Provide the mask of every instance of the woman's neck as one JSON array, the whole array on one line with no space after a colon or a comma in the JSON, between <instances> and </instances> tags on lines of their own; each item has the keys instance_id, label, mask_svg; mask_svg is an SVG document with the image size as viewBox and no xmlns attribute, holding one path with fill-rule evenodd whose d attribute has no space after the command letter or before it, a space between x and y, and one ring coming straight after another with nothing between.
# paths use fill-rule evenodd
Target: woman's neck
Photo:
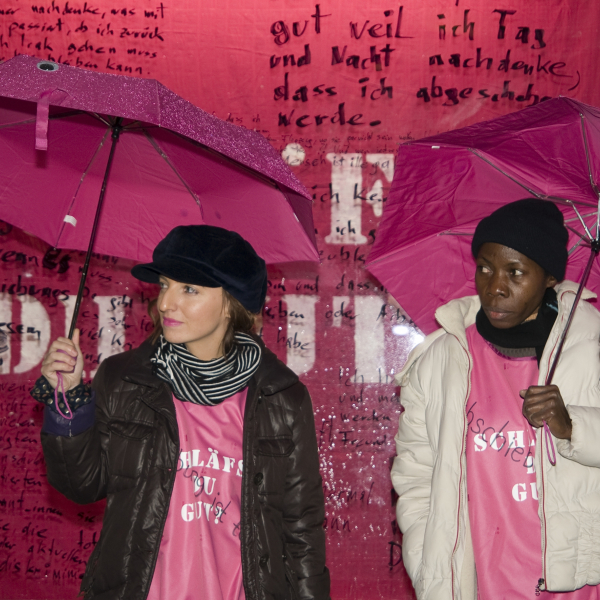
<instances>
[{"instance_id":1,"label":"woman's neck","mask_svg":"<svg viewBox=\"0 0 600 600\"><path fill-rule=\"evenodd\" d=\"M222 340L217 343L212 340L203 340L200 342L190 342L185 344L187 351L200 360L205 361L211 361L220 358L224 355L222 347Z\"/></svg>"}]
</instances>

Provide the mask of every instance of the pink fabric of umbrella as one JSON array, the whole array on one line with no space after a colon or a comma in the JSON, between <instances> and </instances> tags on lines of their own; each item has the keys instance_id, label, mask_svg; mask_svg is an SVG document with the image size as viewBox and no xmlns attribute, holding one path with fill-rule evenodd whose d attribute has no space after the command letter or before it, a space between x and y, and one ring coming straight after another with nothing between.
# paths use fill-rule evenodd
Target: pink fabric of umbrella
<instances>
[{"instance_id":1,"label":"pink fabric of umbrella","mask_svg":"<svg viewBox=\"0 0 600 600\"><path fill-rule=\"evenodd\" d=\"M20 55L0 65L0 218L37 236L56 247L86 250L111 146L111 127L119 116L123 121L108 181L94 246L96 252L148 262L155 244L175 225L207 223L233 230L247 238L266 262L319 261L313 225L311 195L291 172L277 152L260 134L231 124L206 113L153 80L99 73Z\"/></svg>"},{"instance_id":2,"label":"pink fabric of umbrella","mask_svg":"<svg viewBox=\"0 0 600 600\"><path fill-rule=\"evenodd\" d=\"M560 97L506 116L454 131L405 144L399 148L394 178L374 245L367 261L367 267L386 287L423 331L429 334L437 328L433 312L442 304L455 298L476 293L474 284L475 266L470 247L473 232L479 220L506 203L526 197L536 197L556 202L563 212L570 231L570 255L566 278L579 281L590 256L589 238L598 238L598 189L595 182L600 181L600 110L568 98ZM587 288L600 292L600 270L595 260Z\"/></svg>"}]
</instances>

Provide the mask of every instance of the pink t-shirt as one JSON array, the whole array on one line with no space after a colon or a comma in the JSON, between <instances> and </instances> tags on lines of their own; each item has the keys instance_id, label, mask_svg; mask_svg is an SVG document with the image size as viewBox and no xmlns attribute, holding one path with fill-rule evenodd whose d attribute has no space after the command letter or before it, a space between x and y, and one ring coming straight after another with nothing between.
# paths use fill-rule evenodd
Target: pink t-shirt
<instances>
[{"instance_id":1,"label":"pink t-shirt","mask_svg":"<svg viewBox=\"0 0 600 600\"><path fill-rule=\"evenodd\" d=\"M467 329L467 340L473 359L470 395L467 404L468 427L467 440L467 481L470 523L478 580L478 600L533 600L537 597L543 600L594 600L598 598L598 586L586 586L574 592L558 593L543 592L536 597L536 587L542 575L541 542L541 525L539 517L535 470L533 464L536 436L535 431L522 414L522 399L518 393L532 385L537 385L539 372L536 357L511 359L501 355L481 337L474 325Z\"/></svg>"},{"instance_id":2,"label":"pink t-shirt","mask_svg":"<svg viewBox=\"0 0 600 600\"><path fill-rule=\"evenodd\" d=\"M179 401L174 397L181 447L178 469L148 600L244 600L239 532L241 499L243 419L247 392L246 388L216 406L210 407Z\"/></svg>"}]
</instances>

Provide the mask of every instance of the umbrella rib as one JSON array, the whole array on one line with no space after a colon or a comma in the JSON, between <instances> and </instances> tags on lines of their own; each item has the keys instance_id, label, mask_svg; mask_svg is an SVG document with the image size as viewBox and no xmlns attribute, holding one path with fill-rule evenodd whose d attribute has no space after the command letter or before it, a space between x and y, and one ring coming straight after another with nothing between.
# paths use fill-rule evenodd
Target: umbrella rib
<instances>
[{"instance_id":1,"label":"umbrella rib","mask_svg":"<svg viewBox=\"0 0 600 600\"><path fill-rule=\"evenodd\" d=\"M590 159L588 142L585 127L585 117L583 113L580 113L580 119L584 144L584 146L590 182L592 188L598 198L598 207L596 225L596 242L600 237L600 192L593 178Z\"/></svg>"},{"instance_id":2,"label":"umbrella rib","mask_svg":"<svg viewBox=\"0 0 600 600\"><path fill-rule=\"evenodd\" d=\"M139 119L127 124L122 126L123 131L127 130L127 131L139 129L141 128ZM114 124L108 120L104 118L98 113L91 112L89 114L96 118L109 127L113 127Z\"/></svg>"},{"instance_id":3,"label":"umbrella rib","mask_svg":"<svg viewBox=\"0 0 600 600\"><path fill-rule=\"evenodd\" d=\"M542 199L547 199L552 200L566 204L571 207L574 211L576 215L576 219L579 220L588 236L591 241L595 240L589 229L585 223L581 215L576 206L574 201L566 199L561 197L553 196L543 196ZM585 203L581 202L585 206L589 206ZM575 218L568 220L571 221L575 220ZM584 216L589 216L588 214Z\"/></svg>"},{"instance_id":4,"label":"umbrella rib","mask_svg":"<svg viewBox=\"0 0 600 600\"><path fill-rule=\"evenodd\" d=\"M591 240L595 239L588 228L575 205L574 201L559 197L553 196L547 196L536 192L520 182L510 175L495 165L493 162L479 154L475 149L469 147L469 151L471 152L515 183L529 192L539 199L555 200L567 203L575 212L585 231ZM588 206L587 203L579 202L585 206Z\"/></svg>"},{"instance_id":5,"label":"umbrella rib","mask_svg":"<svg viewBox=\"0 0 600 600\"><path fill-rule=\"evenodd\" d=\"M597 212L581 215L577 214L577 210L573 206L572 208L576 211L576 216L565 220L565 226L579 237L587 244L589 244L589 240L587 239L573 227L568 224L575 221L582 221L582 218L586 218L592 216L596 216ZM581 242L579 242L569 251L569 255L579 246ZM590 239L594 239L590 237Z\"/></svg>"},{"instance_id":6,"label":"umbrella rib","mask_svg":"<svg viewBox=\"0 0 600 600\"><path fill-rule=\"evenodd\" d=\"M583 218L586 218L592 216L596 216L597 214L597 212L592 212L594 213L590 213L582 215ZM565 219L565 221L566 223L578 220L578 218L576 217L571 217L573 218Z\"/></svg>"},{"instance_id":7,"label":"umbrella rib","mask_svg":"<svg viewBox=\"0 0 600 600\"><path fill-rule=\"evenodd\" d=\"M468 148L468 150L502 174L515 183L530 193L540 199L544 199L542 195L523 184L497 166L491 161L480 154L473 148Z\"/></svg>"},{"instance_id":8,"label":"umbrella rib","mask_svg":"<svg viewBox=\"0 0 600 600\"><path fill-rule=\"evenodd\" d=\"M108 127L112 127L112 125L109 121L105 119L97 113L93 112L88 113L100 121Z\"/></svg>"},{"instance_id":9,"label":"umbrella rib","mask_svg":"<svg viewBox=\"0 0 600 600\"><path fill-rule=\"evenodd\" d=\"M71 201L66 214L69 215L82 184L86 176L99 153L103 146L111 130L107 130L104 135L88 164L83 172L74 194ZM63 221L61 229L58 237L59 239L62 234L67 223Z\"/></svg>"},{"instance_id":10,"label":"umbrella rib","mask_svg":"<svg viewBox=\"0 0 600 600\"><path fill-rule=\"evenodd\" d=\"M550 200L567 204L570 206L575 206L573 205L578 204L585 207L596 208L595 204L592 204L581 200L575 201L561 197L552 195L548 196L540 195L540 199Z\"/></svg>"},{"instance_id":11,"label":"umbrella rib","mask_svg":"<svg viewBox=\"0 0 600 600\"><path fill-rule=\"evenodd\" d=\"M31 123L36 121L36 119L35 118L31 118L29 119L17 122L0 125L0 129L8 128Z\"/></svg>"},{"instance_id":12,"label":"umbrella rib","mask_svg":"<svg viewBox=\"0 0 600 600\"><path fill-rule=\"evenodd\" d=\"M584 113L580 113L580 119L585 152L588 170L589 180L590 178L590 184L597 196L600 195L600 191L594 181L592 173L590 159L588 142L585 127L585 118L583 114Z\"/></svg>"},{"instance_id":13,"label":"umbrella rib","mask_svg":"<svg viewBox=\"0 0 600 600\"><path fill-rule=\"evenodd\" d=\"M576 246L569 251L570 252L580 245L582 241L587 243L589 241L585 237L570 225L566 224L566 227L574 233L581 239L577 242ZM440 236L446 235L449 236L473 236L474 233L445 231L438 234ZM569 221L578 220L575 218L573 218ZM567 221L564 222L567 223Z\"/></svg>"},{"instance_id":14,"label":"umbrella rib","mask_svg":"<svg viewBox=\"0 0 600 600\"><path fill-rule=\"evenodd\" d=\"M67 112L50 115L49 118L50 120L65 118L73 116L80 114L86 114L85 111L75 110L71 111L67 111Z\"/></svg>"},{"instance_id":15,"label":"umbrella rib","mask_svg":"<svg viewBox=\"0 0 600 600\"><path fill-rule=\"evenodd\" d=\"M70 117L82 113L82 111L75 110L57 114L50 115L48 118L51 120L62 118ZM0 129L8 128L21 125L32 123L36 121L36 117L34 117L21 121L0 125Z\"/></svg>"},{"instance_id":16,"label":"umbrella rib","mask_svg":"<svg viewBox=\"0 0 600 600\"><path fill-rule=\"evenodd\" d=\"M141 128L144 134L150 143L171 169L175 174L196 202L200 210L203 221L204 219L204 214L202 205L199 198L179 173L167 156L160 147L156 141L148 132L145 128Z\"/></svg>"},{"instance_id":17,"label":"umbrella rib","mask_svg":"<svg viewBox=\"0 0 600 600\"><path fill-rule=\"evenodd\" d=\"M137 120L136 120L124 126L123 129L129 131L134 131L141 130L149 126L147 125L142 125L141 121Z\"/></svg>"},{"instance_id":18,"label":"umbrella rib","mask_svg":"<svg viewBox=\"0 0 600 600\"><path fill-rule=\"evenodd\" d=\"M445 235L464 236L473 236L473 233L459 232L443 231L445 232L441 232L437 235Z\"/></svg>"},{"instance_id":19,"label":"umbrella rib","mask_svg":"<svg viewBox=\"0 0 600 600\"><path fill-rule=\"evenodd\" d=\"M568 201L566 201L570 203L578 218L582 225L590 240L591 242L595 239L588 228L583 219L577 208L572 202Z\"/></svg>"},{"instance_id":20,"label":"umbrella rib","mask_svg":"<svg viewBox=\"0 0 600 600\"><path fill-rule=\"evenodd\" d=\"M468 150L499 172L518 185L539 199L546 200L551 200L564 202L572 206L576 203L581 205L595 208L595 204L591 204L580 200L576 201L571 200L556 196L549 196L535 191L519 181L501 169L488 159L480 154L473 148L468 148Z\"/></svg>"},{"instance_id":21,"label":"umbrella rib","mask_svg":"<svg viewBox=\"0 0 600 600\"><path fill-rule=\"evenodd\" d=\"M571 226L567 224L565 226L571 231L575 234L582 240L586 242L588 242L588 239L574 228Z\"/></svg>"},{"instance_id":22,"label":"umbrella rib","mask_svg":"<svg viewBox=\"0 0 600 600\"><path fill-rule=\"evenodd\" d=\"M579 241L573 245L573 247L569 250L568 251L568 256L570 257L571 255L582 243L588 241L581 237Z\"/></svg>"}]
</instances>

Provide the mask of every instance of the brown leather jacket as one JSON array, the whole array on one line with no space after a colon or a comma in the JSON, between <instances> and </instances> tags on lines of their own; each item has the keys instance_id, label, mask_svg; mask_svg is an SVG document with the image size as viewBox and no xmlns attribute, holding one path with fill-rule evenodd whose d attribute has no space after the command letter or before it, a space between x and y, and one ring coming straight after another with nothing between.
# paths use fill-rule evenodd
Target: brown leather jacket
<instances>
[{"instance_id":1,"label":"brown leather jacket","mask_svg":"<svg viewBox=\"0 0 600 600\"><path fill-rule=\"evenodd\" d=\"M180 446L176 416L170 388L152 373L150 359L154 348L147 342L137 349L108 358L101 365L93 383L96 399L96 418L94 427L74 437L61 437L43 433L42 441L50 484L77 503L90 503L106 497L107 501L101 536L89 560L82 584L85 600L145 600L149 591L178 465ZM248 600L294 599L329 599L329 574L325 565L324 504L312 407L309 394L296 375L263 346L262 364L249 382L243 429L243 464L240 538L244 589Z\"/></svg>"}]
</instances>

